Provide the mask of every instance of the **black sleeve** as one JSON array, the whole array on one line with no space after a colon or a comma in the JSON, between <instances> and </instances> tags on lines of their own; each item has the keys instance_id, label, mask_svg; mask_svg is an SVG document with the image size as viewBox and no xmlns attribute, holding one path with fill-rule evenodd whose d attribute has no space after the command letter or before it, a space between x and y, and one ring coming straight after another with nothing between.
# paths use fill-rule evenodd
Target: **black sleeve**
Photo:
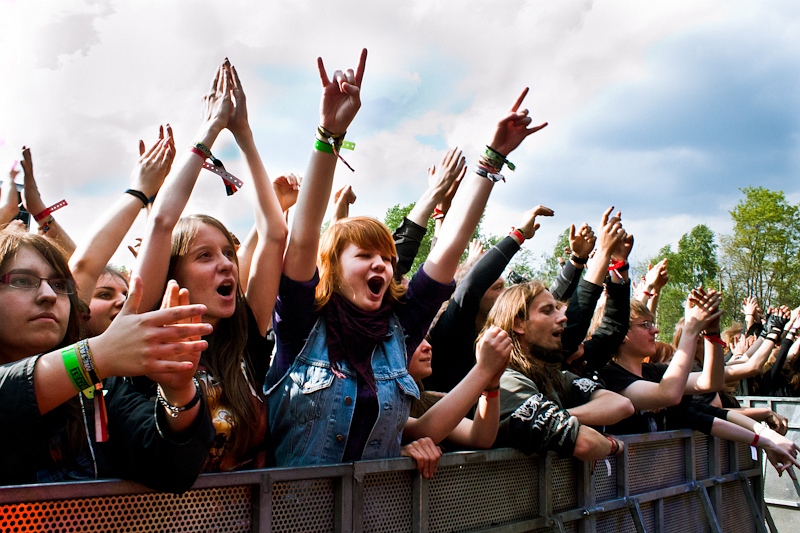
<instances>
[{"instance_id":1,"label":"black sleeve","mask_svg":"<svg viewBox=\"0 0 800 533\"><path fill-rule=\"evenodd\" d=\"M572 262L567 260L558 275L551 285L549 291L557 301L565 302L572 297L581 279L583 268L577 268Z\"/></svg>"},{"instance_id":2,"label":"black sleeve","mask_svg":"<svg viewBox=\"0 0 800 533\"><path fill-rule=\"evenodd\" d=\"M603 287L590 282L585 279L580 279L577 289L566 310L567 322L562 337L562 346L565 358L573 354L584 340L590 326L597 302L603 291Z\"/></svg>"},{"instance_id":3,"label":"black sleeve","mask_svg":"<svg viewBox=\"0 0 800 533\"><path fill-rule=\"evenodd\" d=\"M790 349L794 341L784 337L781 343L775 362L768 372L761 376L759 388L759 395L767 396L771 396L781 383L780 382L781 371L784 365Z\"/></svg>"},{"instance_id":4,"label":"black sleeve","mask_svg":"<svg viewBox=\"0 0 800 533\"><path fill-rule=\"evenodd\" d=\"M159 491L180 493L189 489L199 474L207 458L215 433L205 399L201 398L198 416L190 427L178 434L169 431L163 407L156 409L154 402L141 393L135 390L130 381L122 378L106 379L109 441L114 474L126 479L131 479Z\"/></svg>"},{"instance_id":5,"label":"black sleeve","mask_svg":"<svg viewBox=\"0 0 800 533\"><path fill-rule=\"evenodd\" d=\"M601 323L584 346L584 358L586 364L585 372L591 373L602 368L610 361L612 356L623 342L627 334L630 320L630 283L615 284L610 282L607 286L607 296L603 319Z\"/></svg>"},{"instance_id":6,"label":"black sleeve","mask_svg":"<svg viewBox=\"0 0 800 533\"><path fill-rule=\"evenodd\" d=\"M426 233L426 228L406 218L404 218L400 226L394 231L393 236L397 252L398 259L395 271L395 278L399 279L409 271L415 259L423 239Z\"/></svg>"},{"instance_id":7,"label":"black sleeve","mask_svg":"<svg viewBox=\"0 0 800 533\"><path fill-rule=\"evenodd\" d=\"M668 421L668 429L674 429L687 428L701 432L705 434L710 434L712 429L714 419L719 418L725 420L727 419L727 413L724 409L720 409L698 400L688 400L686 396L679 406L670 407L667 411Z\"/></svg>"},{"instance_id":8,"label":"black sleeve","mask_svg":"<svg viewBox=\"0 0 800 533\"><path fill-rule=\"evenodd\" d=\"M591 399L593 393L597 390L603 388L599 383L587 378L583 378L565 371L565 376L570 380L569 395L564 401L564 405L568 408L588 403Z\"/></svg>"},{"instance_id":9,"label":"black sleeve","mask_svg":"<svg viewBox=\"0 0 800 533\"><path fill-rule=\"evenodd\" d=\"M480 308L480 301L487 290L501 275L513 256L521 247L512 237L506 237L479 259L457 287L446 308L432 329L430 334L433 351L436 355L432 360L432 375L424 380L427 389L443 392L448 392L464 378L475 364L474 343L476 337L475 324Z\"/></svg>"},{"instance_id":10,"label":"black sleeve","mask_svg":"<svg viewBox=\"0 0 800 533\"><path fill-rule=\"evenodd\" d=\"M549 400L539 393L532 396L501 424L500 432L506 434L506 439L511 446L520 450L527 454L535 453L542 455L548 451L554 451L561 457L569 457L573 455L578 435L580 424L576 418L569 415L567 411L559 408L555 402Z\"/></svg>"}]
</instances>

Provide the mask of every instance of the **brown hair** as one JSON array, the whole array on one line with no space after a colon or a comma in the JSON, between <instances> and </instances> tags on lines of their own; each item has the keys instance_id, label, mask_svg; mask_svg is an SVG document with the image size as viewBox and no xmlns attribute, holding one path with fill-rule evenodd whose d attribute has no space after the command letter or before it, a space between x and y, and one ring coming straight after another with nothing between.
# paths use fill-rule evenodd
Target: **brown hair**
<instances>
[{"instance_id":1,"label":"brown hair","mask_svg":"<svg viewBox=\"0 0 800 533\"><path fill-rule=\"evenodd\" d=\"M550 395L555 391L563 401L566 392L560 379L553 379L554 375L560 374L560 364L547 363L523 351L518 336L514 329L516 320L524 322L528 320L530 307L535 298L549 289L541 281L531 281L511 286L501 293L488 315L483 329L478 338L491 326L496 326L506 331L512 340L512 349L508 367L523 374L534 382L544 396Z\"/></svg>"},{"instance_id":2,"label":"brown hair","mask_svg":"<svg viewBox=\"0 0 800 533\"><path fill-rule=\"evenodd\" d=\"M397 254L393 238L388 228L375 218L359 216L341 219L330 225L321 237L318 260L320 281L316 290L316 304L318 310L326 305L334 292L340 292L342 282L341 255L344 249L351 243L366 250L374 250L383 255L391 257L392 267L396 270ZM387 291L384 297L391 303L397 302L405 292L405 288L392 277Z\"/></svg>"},{"instance_id":3,"label":"brown hair","mask_svg":"<svg viewBox=\"0 0 800 533\"><path fill-rule=\"evenodd\" d=\"M207 367L211 374L222 383L220 403L230 408L234 415L236 436L232 445L232 451L237 458L243 458L251 448L256 445L258 422L258 413L253 403L251 389L260 394L261 388L255 378L253 369L249 367L247 355L248 322L247 303L240 286L237 282L237 294L235 311L231 317L221 319L208 339L208 347L201 356L201 364ZM235 250L235 245L230 233L220 221L210 216L196 214L180 218L173 232L169 270L167 279L173 279L179 262L187 253L202 224L210 226L218 230ZM253 381L252 386L242 371L243 364L246 368L247 374ZM252 354L258 356L268 357L268 354ZM234 262L238 265L238 259L234 255Z\"/></svg>"},{"instance_id":4,"label":"brown hair","mask_svg":"<svg viewBox=\"0 0 800 533\"><path fill-rule=\"evenodd\" d=\"M22 248L27 246L39 252L53 269L56 276L74 281L64 253L55 243L39 235L19 232L0 234L0 271L18 252ZM65 445L61 452L65 459L79 455L86 447L86 440L85 430L80 419L80 413L79 394L57 407L56 411L61 412L64 417ZM53 350L74 344L86 335L77 292L68 295L70 306L67 328L64 336L59 343L50 349ZM59 446L55 442L50 446Z\"/></svg>"}]
</instances>

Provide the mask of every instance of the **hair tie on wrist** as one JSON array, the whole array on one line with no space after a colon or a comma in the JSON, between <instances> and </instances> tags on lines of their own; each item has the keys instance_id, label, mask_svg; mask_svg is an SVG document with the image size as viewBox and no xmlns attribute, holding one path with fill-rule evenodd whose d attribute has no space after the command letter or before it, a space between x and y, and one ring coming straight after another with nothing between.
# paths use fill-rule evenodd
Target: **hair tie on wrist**
<instances>
[{"instance_id":1,"label":"hair tie on wrist","mask_svg":"<svg viewBox=\"0 0 800 533\"><path fill-rule=\"evenodd\" d=\"M124 192L133 196L140 200L143 204L143 208L147 207L149 203L149 198L141 191L132 189L128 189Z\"/></svg>"},{"instance_id":2,"label":"hair tie on wrist","mask_svg":"<svg viewBox=\"0 0 800 533\"><path fill-rule=\"evenodd\" d=\"M573 253L572 253L570 257L570 260L575 263L578 264L582 265L586 265L588 261L588 258L582 258Z\"/></svg>"}]
</instances>

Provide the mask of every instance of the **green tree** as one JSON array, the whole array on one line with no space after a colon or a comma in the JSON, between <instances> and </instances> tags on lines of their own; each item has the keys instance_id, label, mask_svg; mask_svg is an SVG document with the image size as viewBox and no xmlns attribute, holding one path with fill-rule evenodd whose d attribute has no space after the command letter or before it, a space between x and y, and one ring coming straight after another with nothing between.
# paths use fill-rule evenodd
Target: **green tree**
<instances>
[{"instance_id":1,"label":"green tree","mask_svg":"<svg viewBox=\"0 0 800 533\"><path fill-rule=\"evenodd\" d=\"M800 296L800 207L789 203L782 191L774 191L761 187L749 187L741 190L745 196L730 212L734 224L732 236L722 236L723 264L723 280L727 289L727 304L729 308L738 308L743 297L750 295L756 296L762 306L786 304L792 306L796 305Z\"/></svg>"},{"instance_id":2,"label":"green tree","mask_svg":"<svg viewBox=\"0 0 800 533\"><path fill-rule=\"evenodd\" d=\"M654 264L666 257L670 281L662 290L659 297L658 314L659 340L671 343L675 326L684 313L683 305L689 291L700 284L705 287L718 288L719 266L716 257L717 246L714 233L710 228L702 224L697 226L680 238L676 252L667 244L649 263Z\"/></svg>"}]
</instances>

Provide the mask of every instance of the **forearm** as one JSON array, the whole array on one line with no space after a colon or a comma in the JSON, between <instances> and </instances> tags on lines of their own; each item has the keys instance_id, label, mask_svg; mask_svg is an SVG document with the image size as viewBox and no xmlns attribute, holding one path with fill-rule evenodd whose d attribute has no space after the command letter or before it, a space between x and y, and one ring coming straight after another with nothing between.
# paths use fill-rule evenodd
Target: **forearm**
<instances>
[{"instance_id":1,"label":"forearm","mask_svg":"<svg viewBox=\"0 0 800 533\"><path fill-rule=\"evenodd\" d=\"M142 202L137 198L129 194L123 194L95 223L88 237L75 251L69 261L69 265L77 285L79 298L85 302L90 302L97 279L101 276L106 265L117 249L143 207Z\"/></svg>"},{"instance_id":2,"label":"forearm","mask_svg":"<svg viewBox=\"0 0 800 533\"><path fill-rule=\"evenodd\" d=\"M706 339L705 338L704 343L705 356L702 373L692 373L687 383L687 387L692 389L693 394L711 392L717 392L723 388L725 379L725 375L724 354L721 346Z\"/></svg>"},{"instance_id":3,"label":"forearm","mask_svg":"<svg viewBox=\"0 0 800 533\"><path fill-rule=\"evenodd\" d=\"M564 265L550 287L549 290L555 299L559 301L567 301L572 297L578 285L583 267L576 265L569 259Z\"/></svg>"},{"instance_id":4,"label":"forearm","mask_svg":"<svg viewBox=\"0 0 800 533\"><path fill-rule=\"evenodd\" d=\"M663 406L673 405L677 405L680 401L683 395L687 393L687 382L691 370L697 334L696 332L688 332L685 328L680 339L678 347L658 387L663 397L671 402Z\"/></svg>"},{"instance_id":5,"label":"forearm","mask_svg":"<svg viewBox=\"0 0 800 533\"><path fill-rule=\"evenodd\" d=\"M239 268L239 282L242 290L246 292L250 269L254 251L258 241L258 233L255 225L252 226L244 240L240 242L240 246L237 253Z\"/></svg>"},{"instance_id":6,"label":"forearm","mask_svg":"<svg viewBox=\"0 0 800 533\"><path fill-rule=\"evenodd\" d=\"M759 343L758 349L743 363L725 367L725 380L727 384L758 375L766 362L774 346L772 341L764 339L758 339L764 342Z\"/></svg>"},{"instance_id":7,"label":"forearm","mask_svg":"<svg viewBox=\"0 0 800 533\"><path fill-rule=\"evenodd\" d=\"M450 434L469 411L475 403L492 378L481 366L475 366L459 384L418 419L410 420L404 429L403 436L405 441L410 441L425 437L430 437L437 444ZM499 416L499 400L493 400L496 402Z\"/></svg>"},{"instance_id":8,"label":"forearm","mask_svg":"<svg viewBox=\"0 0 800 533\"><path fill-rule=\"evenodd\" d=\"M581 405L569 408L570 415L575 416L582 424L592 426L610 426L632 415L634 411L630 400L621 395L609 391L599 390L589 402Z\"/></svg>"},{"instance_id":9,"label":"forearm","mask_svg":"<svg viewBox=\"0 0 800 533\"><path fill-rule=\"evenodd\" d=\"M498 433L500 404L499 397L487 398L482 395L478 402L478 406L473 420L463 419L446 439L462 448L483 449L489 449L495 441Z\"/></svg>"},{"instance_id":10,"label":"forearm","mask_svg":"<svg viewBox=\"0 0 800 533\"><path fill-rule=\"evenodd\" d=\"M607 288L608 295L605 306L603 318L599 327L592 333L592 337L585 344L585 360L587 364L585 371L590 372L599 370L609 362L612 356L624 341L627 334L630 320L630 284L626 283L622 284L611 283Z\"/></svg>"},{"instance_id":11,"label":"forearm","mask_svg":"<svg viewBox=\"0 0 800 533\"><path fill-rule=\"evenodd\" d=\"M494 183L491 180L472 173L460 187L453 201L450 211L443 224L436 245L428 257L425 264L425 271L433 279L441 283L450 283L457 268L458 262L470 239L480 219Z\"/></svg>"},{"instance_id":12,"label":"forearm","mask_svg":"<svg viewBox=\"0 0 800 533\"><path fill-rule=\"evenodd\" d=\"M300 192L284 261L283 272L291 279L298 281L306 281L312 278L315 273L321 226L331 192L333 177L337 159L334 154L313 150Z\"/></svg>"},{"instance_id":13,"label":"forearm","mask_svg":"<svg viewBox=\"0 0 800 533\"><path fill-rule=\"evenodd\" d=\"M406 218L421 226L426 226L427 222L434 210L441 196L441 194L434 188L429 187L423 194L415 204L411 211Z\"/></svg>"},{"instance_id":14,"label":"forearm","mask_svg":"<svg viewBox=\"0 0 800 533\"><path fill-rule=\"evenodd\" d=\"M583 461L591 461L605 458L611 454L613 446L610 440L597 431L585 425L581 425L578 432L578 437L576 441L573 456L577 459Z\"/></svg>"}]
</instances>

